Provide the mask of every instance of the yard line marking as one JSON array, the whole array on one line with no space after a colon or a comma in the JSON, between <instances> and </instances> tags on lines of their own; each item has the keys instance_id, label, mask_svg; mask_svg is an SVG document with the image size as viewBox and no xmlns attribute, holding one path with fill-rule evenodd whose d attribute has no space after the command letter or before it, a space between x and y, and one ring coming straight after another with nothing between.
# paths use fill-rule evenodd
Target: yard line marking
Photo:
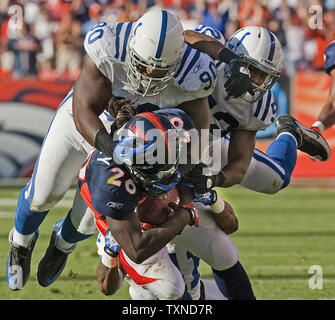
<instances>
[{"instance_id":1,"label":"yard line marking","mask_svg":"<svg viewBox=\"0 0 335 320\"><path fill-rule=\"evenodd\" d=\"M0 199L0 206L9 206L16 207L17 205L17 199L11 198L4 198ZM72 207L73 201L74 200L68 200L64 199L60 201L55 207L64 207L69 208L67 207Z\"/></svg>"},{"instance_id":2,"label":"yard line marking","mask_svg":"<svg viewBox=\"0 0 335 320\"><path fill-rule=\"evenodd\" d=\"M0 218L11 218L15 216L15 211L0 211Z\"/></svg>"}]
</instances>

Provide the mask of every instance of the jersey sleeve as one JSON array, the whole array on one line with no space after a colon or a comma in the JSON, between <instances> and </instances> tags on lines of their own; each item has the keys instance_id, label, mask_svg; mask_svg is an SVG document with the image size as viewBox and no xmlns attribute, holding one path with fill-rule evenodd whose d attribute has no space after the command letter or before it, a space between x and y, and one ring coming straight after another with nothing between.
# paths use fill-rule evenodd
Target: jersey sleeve
<instances>
[{"instance_id":1,"label":"jersey sleeve","mask_svg":"<svg viewBox=\"0 0 335 320\"><path fill-rule=\"evenodd\" d=\"M95 25L86 35L84 42L85 51L94 62L100 71L111 81L113 80L113 63L125 63L127 51L126 52L127 45L133 24L132 22L126 23L110 23L102 22Z\"/></svg>"},{"instance_id":2,"label":"jersey sleeve","mask_svg":"<svg viewBox=\"0 0 335 320\"><path fill-rule=\"evenodd\" d=\"M129 214L134 212L138 203L144 196L143 189L137 186L124 170L116 164L111 162L111 158L107 157L101 152L95 150L92 155L84 164L80 170L78 181L81 195L89 208L99 215L112 217L111 218L120 220Z\"/></svg>"},{"instance_id":3,"label":"jersey sleeve","mask_svg":"<svg viewBox=\"0 0 335 320\"><path fill-rule=\"evenodd\" d=\"M268 126L272 124L276 117L277 109L277 104L273 94L270 89L269 91L261 97L258 101L254 103L253 109L253 113L251 121L247 129L250 130L265 130Z\"/></svg>"},{"instance_id":4,"label":"jersey sleeve","mask_svg":"<svg viewBox=\"0 0 335 320\"><path fill-rule=\"evenodd\" d=\"M186 101L188 96L192 96L192 99L207 97L214 89L216 82L217 76L216 67L214 61L206 54L198 50L194 49L190 45L185 45L184 52L182 56L181 62L178 68L174 77L175 85L181 87L183 91L185 99Z\"/></svg>"},{"instance_id":5,"label":"jersey sleeve","mask_svg":"<svg viewBox=\"0 0 335 320\"><path fill-rule=\"evenodd\" d=\"M335 41L334 41L326 48L325 53L325 64L324 68L326 72L330 75L331 70L334 68L335 68Z\"/></svg>"}]
</instances>

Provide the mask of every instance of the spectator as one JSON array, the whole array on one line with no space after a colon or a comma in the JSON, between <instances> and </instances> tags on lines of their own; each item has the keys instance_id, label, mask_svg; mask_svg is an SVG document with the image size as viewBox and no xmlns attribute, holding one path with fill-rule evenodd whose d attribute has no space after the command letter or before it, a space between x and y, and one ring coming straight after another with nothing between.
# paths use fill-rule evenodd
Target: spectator
<instances>
[{"instance_id":1,"label":"spectator","mask_svg":"<svg viewBox=\"0 0 335 320\"><path fill-rule=\"evenodd\" d=\"M56 71L61 77L64 72L68 71L71 78L75 78L76 77L81 66L81 59L82 55L80 49L82 44L81 31L81 25L80 21L73 19L72 14L67 12L62 18L55 36L56 54Z\"/></svg>"},{"instance_id":2,"label":"spectator","mask_svg":"<svg viewBox=\"0 0 335 320\"><path fill-rule=\"evenodd\" d=\"M100 17L102 10L100 5L96 3L95 3L90 6L88 12L89 18L90 19L83 23L81 33L84 38L85 36L90 29L95 25L100 22Z\"/></svg>"},{"instance_id":3,"label":"spectator","mask_svg":"<svg viewBox=\"0 0 335 320\"><path fill-rule=\"evenodd\" d=\"M40 41L41 48L41 52L37 53L37 59L39 67L42 71L52 69L53 65L53 58L55 53L54 42L53 36L55 31L56 31L57 25L54 21L52 21L50 13L43 7L41 7L40 14L37 20L34 24L33 29L33 33L36 38Z\"/></svg>"},{"instance_id":4,"label":"spectator","mask_svg":"<svg viewBox=\"0 0 335 320\"><path fill-rule=\"evenodd\" d=\"M9 41L9 49L14 52L14 56L13 77L37 76L36 61L36 55L41 49L39 42L31 33L31 29L29 24L23 22L23 28L16 38Z\"/></svg>"}]
</instances>

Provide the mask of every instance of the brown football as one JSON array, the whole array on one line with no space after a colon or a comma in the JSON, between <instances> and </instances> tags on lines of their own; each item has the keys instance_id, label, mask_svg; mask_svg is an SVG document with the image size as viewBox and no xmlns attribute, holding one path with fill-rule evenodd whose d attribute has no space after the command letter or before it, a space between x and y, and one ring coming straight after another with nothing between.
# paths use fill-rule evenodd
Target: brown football
<instances>
[{"instance_id":1,"label":"brown football","mask_svg":"<svg viewBox=\"0 0 335 320\"><path fill-rule=\"evenodd\" d=\"M137 206L136 211L139 218L141 222L146 223L157 226L163 223L167 220L169 212L171 209L168 205L169 203L173 202L177 204L179 203L179 194L177 189L173 188L172 190L156 198L146 198L144 202ZM170 210L165 210L169 208ZM162 209L167 208L164 210Z\"/></svg>"}]
</instances>

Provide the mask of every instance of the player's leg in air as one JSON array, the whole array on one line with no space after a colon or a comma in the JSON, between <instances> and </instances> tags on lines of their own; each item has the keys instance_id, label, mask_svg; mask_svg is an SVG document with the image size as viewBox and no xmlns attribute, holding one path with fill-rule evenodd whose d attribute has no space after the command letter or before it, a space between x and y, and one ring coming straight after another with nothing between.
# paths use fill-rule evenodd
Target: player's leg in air
<instances>
[{"instance_id":1,"label":"player's leg in air","mask_svg":"<svg viewBox=\"0 0 335 320\"><path fill-rule=\"evenodd\" d=\"M286 114L280 116L274 121L277 129L277 136L276 140L272 142L264 153L257 149L255 149L250 165L241 185L255 191L272 194L277 192L289 185L291 176L296 164L297 158L297 149L319 160L324 161L328 159L330 155L330 149L326 141L320 135L315 133L312 129L306 127L299 122L290 115Z\"/></svg>"},{"instance_id":2,"label":"player's leg in air","mask_svg":"<svg viewBox=\"0 0 335 320\"><path fill-rule=\"evenodd\" d=\"M66 192L77 178L79 168L86 158L91 147L76 130L71 114L72 98L72 89L57 110L46 135L30 181L21 191L18 201L14 227L9 233L10 250L7 262L6 273L8 284L11 289L16 290L22 289L29 277L31 256L38 236L38 229L51 208L55 206L62 198ZM102 115L101 118L106 126L108 122L106 116ZM60 227L56 224L55 229Z\"/></svg>"},{"instance_id":3,"label":"player's leg in air","mask_svg":"<svg viewBox=\"0 0 335 320\"><path fill-rule=\"evenodd\" d=\"M270 144L265 152L263 152L256 148L255 149L246 173L240 184L242 186L254 191L273 195L289 185L292 173L295 167L297 159L297 149L309 155L322 161L326 161L330 155L330 149L327 143L322 137L311 129L304 126L290 115L286 114L280 116L274 121L277 129L277 138ZM221 151L221 167L227 166L228 161L227 157L229 145L229 136L213 141L213 148ZM204 162L210 163L206 158Z\"/></svg>"}]
</instances>

